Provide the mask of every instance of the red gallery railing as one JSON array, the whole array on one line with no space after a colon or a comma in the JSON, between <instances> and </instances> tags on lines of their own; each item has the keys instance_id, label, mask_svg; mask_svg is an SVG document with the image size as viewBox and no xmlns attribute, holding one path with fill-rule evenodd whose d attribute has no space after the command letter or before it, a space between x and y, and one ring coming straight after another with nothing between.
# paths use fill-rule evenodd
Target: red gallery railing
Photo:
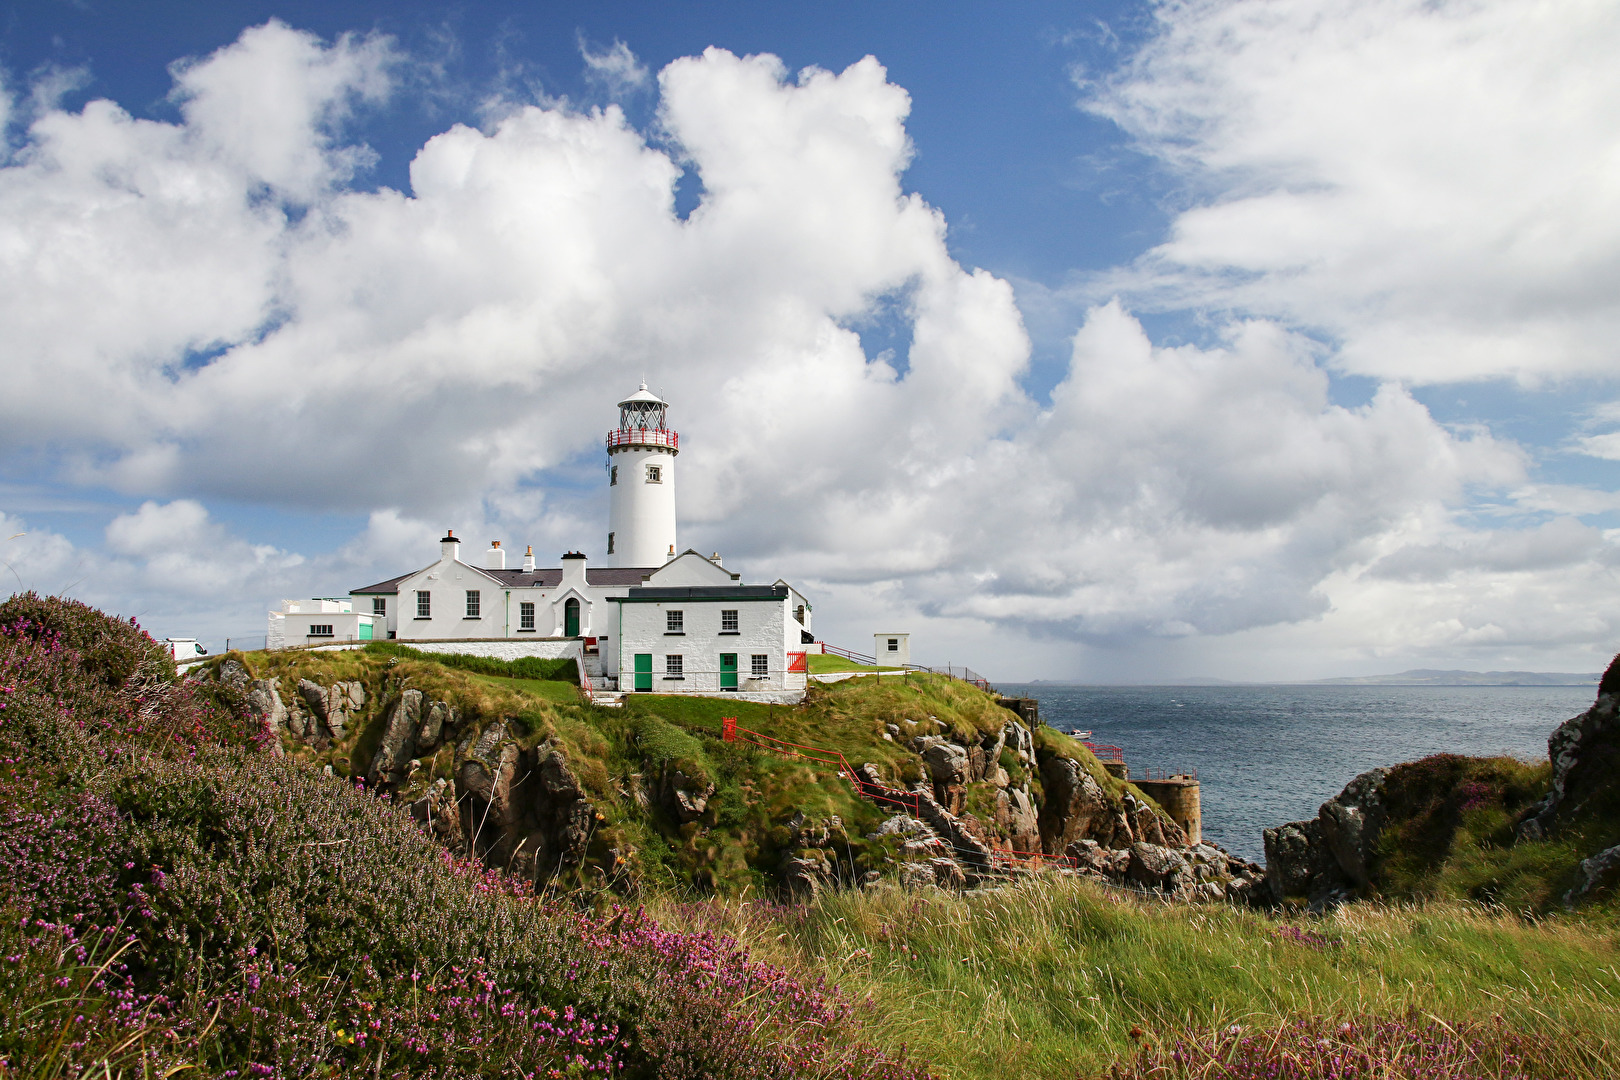
<instances>
[{"instance_id":1,"label":"red gallery railing","mask_svg":"<svg viewBox=\"0 0 1620 1080\"><path fill-rule=\"evenodd\" d=\"M863 780L839 751L796 744L739 727L734 717L722 718L722 740L730 742L743 742L791 759L804 760L838 766L839 774L846 779L860 796L880 805L900 807L916 818L922 819L921 796L914 793L900 792ZM999 869L1007 869L1014 864L1031 862L1075 866L1075 860L1063 855L1048 855L1044 853L990 848L989 857L991 865ZM937 837L933 844L952 850L962 850Z\"/></svg>"},{"instance_id":2,"label":"red gallery railing","mask_svg":"<svg viewBox=\"0 0 1620 1080\"><path fill-rule=\"evenodd\" d=\"M616 429L608 432L606 444L609 449L619 446L646 445L665 447L674 450L678 450L679 437L677 432L670 430L634 428L630 429Z\"/></svg>"}]
</instances>

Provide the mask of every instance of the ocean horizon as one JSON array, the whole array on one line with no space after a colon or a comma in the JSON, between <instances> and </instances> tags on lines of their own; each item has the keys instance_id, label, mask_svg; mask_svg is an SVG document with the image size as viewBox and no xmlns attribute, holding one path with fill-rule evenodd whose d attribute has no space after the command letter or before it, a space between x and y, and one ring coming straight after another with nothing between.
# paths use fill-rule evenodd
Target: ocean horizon
<instances>
[{"instance_id":1,"label":"ocean horizon","mask_svg":"<svg viewBox=\"0 0 1620 1080\"><path fill-rule=\"evenodd\" d=\"M1134 776L1146 769L1198 770L1205 838L1235 854L1263 862L1263 828L1315 816L1319 805L1361 772L1441 753L1547 760L1547 738L1559 724L1589 708L1595 693L1591 685L1348 685L1336 684L1100 685L1036 682L997 684L1003 694L1037 699L1042 722L1061 730L1092 730L1091 742L1121 747Z\"/></svg>"}]
</instances>

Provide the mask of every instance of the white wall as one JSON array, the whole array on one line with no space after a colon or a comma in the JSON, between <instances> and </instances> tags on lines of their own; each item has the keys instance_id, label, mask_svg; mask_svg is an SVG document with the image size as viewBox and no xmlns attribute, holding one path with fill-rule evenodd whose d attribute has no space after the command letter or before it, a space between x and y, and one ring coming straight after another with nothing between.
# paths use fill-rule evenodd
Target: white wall
<instances>
[{"instance_id":1,"label":"white wall","mask_svg":"<svg viewBox=\"0 0 1620 1080\"><path fill-rule=\"evenodd\" d=\"M266 648L273 649L328 642L361 641L360 625L371 626L375 641L386 637L378 629L383 620L374 620L371 616L352 612L270 612ZM311 637L310 627L317 624L332 625L332 636Z\"/></svg>"},{"instance_id":2,"label":"white wall","mask_svg":"<svg viewBox=\"0 0 1620 1080\"><path fill-rule=\"evenodd\" d=\"M485 638L506 636L504 589L500 583L459 561L442 560L436 564L400 582L395 625L397 639L404 641L428 638ZM476 619L465 618L467 590L478 590L480 594L480 616ZM431 614L427 619L417 618L417 595L420 589L431 593Z\"/></svg>"},{"instance_id":3,"label":"white wall","mask_svg":"<svg viewBox=\"0 0 1620 1080\"><path fill-rule=\"evenodd\" d=\"M676 544L675 455L666 448L630 446L613 450L609 456L610 471L617 467L618 482L610 485L609 531L615 536L614 552L607 556L607 565L618 567L655 567L663 565ZM645 480L648 465L659 467L661 479L660 483L649 483Z\"/></svg>"},{"instance_id":4,"label":"white wall","mask_svg":"<svg viewBox=\"0 0 1620 1080\"><path fill-rule=\"evenodd\" d=\"M648 576L646 584L650 587L728 586L737 583L738 576L713 563L710 559L698 553L683 553L675 559L661 566Z\"/></svg>"},{"instance_id":5,"label":"white wall","mask_svg":"<svg viewBox=\"0 0 1620 1080\"><path fill-rule=\"evenodd\" d=\"M386 608L384 618L378 622L378 639L386 638L388 632L398 633L399 600L397 595L383 594L356 594L350 594L354 611L361 614L373 614L373 598L382 598L385 602Z\"/></svg>"},{"instance_id":6,"label":"white wall","mask_svg":"<svg viewBox=\"0 0 1620 1080\"><path fill-rule=\"evenodd\" d=\"M653 692L676 693L692 692L715 693L720 691L720 653L738 654L738 690L804 689L803 673L786 673L787 653L801 650L787 648L788 623L792 622L784 600L702 599L685 598L659 602L627 602L614 605L622 610L622 624L613 647L622 691L634 690L634 654L645 653L653 655ZM684 656L684 679L676 681L666 678L666 657L674 652ZM667 634L667 610L682 610L685 633L681 637ZM722 608L738 610L738 634L720 633ZM751 657L756 654L768 656L768 677L762 681L751 678ZM797 623L790 628L796 642Z\"/></svg>"},{"instance_id":7,"label":"white wall","mask_svg":"<svg viewBox=\"0 0 1620 1080\"><path fill-rule=\"evenodd\" d=\"M879 633L874 635L874 655L879 665L888 666L903 666L910 663L909 633L904 632ZM897 648L891 652L888 642L895 641Z\"/></svg>"}]
</instances>

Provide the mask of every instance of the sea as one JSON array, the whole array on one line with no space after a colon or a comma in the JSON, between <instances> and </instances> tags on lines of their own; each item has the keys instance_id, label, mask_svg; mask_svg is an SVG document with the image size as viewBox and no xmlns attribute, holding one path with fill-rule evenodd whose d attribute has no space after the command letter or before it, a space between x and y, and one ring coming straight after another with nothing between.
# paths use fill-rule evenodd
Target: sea
<instances>
[{"instance_id":1,"label":"sea","mask_svg":"<svg viewBox=\"0 0 1620 1080\"><path fill-rule=\"evenodd\" d=\"M1200 783L1203 836L1232 853L1263 862L1263 828L1315 816L1319 805L1361 772L1445 752L1479 756L1503 755L1546 761L1548 736L1563 721L1588 709L1596 693L1592 686L1091 686L1037 683L996 685L1000 694L1036 698L1042 722L1064 731L1091 729L1093 743L1122 747L1131 770L1196 770Z\"/></svg>"}]
</instances>

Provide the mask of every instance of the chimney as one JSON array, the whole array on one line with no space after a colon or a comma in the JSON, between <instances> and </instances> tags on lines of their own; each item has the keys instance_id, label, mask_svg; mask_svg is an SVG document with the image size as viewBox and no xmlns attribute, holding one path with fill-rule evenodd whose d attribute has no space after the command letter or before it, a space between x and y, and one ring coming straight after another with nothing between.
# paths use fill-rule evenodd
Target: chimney
<instances>
[{"instance_id":1,"label":"chimney","mask_svg":"<svg viewBox=\"0 0 1620 1080\"><path fill-rule=\"evenodd\" d=\"M712 563L713 563L717 566L722 566L722 560L719 552L714 552L710 558Z\"/></svg>"},{"instance_id":2,"label":"chimney","mask_svg":"<svg viewBox=\"0 0 1620 1080\"><path fill-rule=\"evenodd\" d=\"M485 560L487 570L505 570L505 552L499 540L494 540L486 553Z\"/></svg>"},{"instance_id":3,"label":"chimney","mask_svg":"<svg viewBox=\"0 0 1620 1080\"><path fill-rule=\"evenodd\" d=\"M532 549L532 545L528 545L523 560L522 568L525 573L533 573L535 569L535 560Z\"/></svg>"},{"instance_id":4,"label":"chimney","mask_svg":"<svg viewBox=\"0 0 1620 1080\"><path fill-rule=\"evenodd\" d=\"M569 551L562 556L562 578L558 588L559 594L572 587L584 593L587 587L586 569L588 560L586 555L580 552Z\"/></svg>"},{"instance_id":5,"label":"chimney","mask_svg":"<svg viewBox=\"0 0 1620 1080\"><path fill-rule=\"evenodd\" d=\"M459 560L459 551L460 541L453 534L453 530L447 530L446 536L441 541L441 547L442 557L447 560Z\"/></svg>"},{"instance_id":6,"label":"chimney","mask_svg":"<svg viewBox=\"0 0 1620 1080\"><path fill-rule=\"evenodd\" d=\"M667 560L672 560L675 556L675 549L674 544L670 544L668 550Z\"/></svg>"}]
</instances>

